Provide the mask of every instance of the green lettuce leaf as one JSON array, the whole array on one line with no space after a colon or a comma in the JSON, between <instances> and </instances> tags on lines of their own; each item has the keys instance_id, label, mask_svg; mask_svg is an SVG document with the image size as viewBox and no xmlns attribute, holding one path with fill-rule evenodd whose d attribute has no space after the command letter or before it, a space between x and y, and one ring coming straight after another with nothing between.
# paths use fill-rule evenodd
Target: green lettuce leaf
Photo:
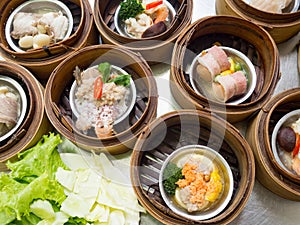
<instances>
[{"instance_id":1,"label":"green lettuce leaf","mask_svg":"<svg viewBox=\"0 0 300 225\"><path fill-rule=\"evenodd\" d=\"M98 65L98 69L102 75L102 79L103 83L105 83L109 80L111 68L111 65L107 62L103 62L105 63L101 63Z\"/></svg>"},{"instance_id":2,"label":"green lettuce leaf","mask_svg":"<svg viewBox=\"0 0 300 225\"><path fill-rule=\"evenodd\" d=\"M16 194L23 190L24 190L27 185L16 181L12 178L11 179L10 175L5 173L1 173L0 178L0 224L7 224L12 221L16 218L16 213L14 209L14 204L18 201L18 197Z\"/></svg>"},{"instance_id":3,"label":"green lettuce leaf","mask_svg":"<svg viewBox=\"0 0 300 225\"><path fill-rule=\"evenodd\" d=\"M18 212L26 214L30 211L30 205L33 201L35 199L40 199L44 200L46 199L55 202L55 203L60 205L65 198L64 189L56 180L50 180L47 174L45 172L44 174L37 178L29 184L22 191L18 193L18 200L16 203L17 212Z\"/></svg>"},{"instance_id":4,"label":"green lettuce leaf","mask_svg":"<svg viewBox=\"0 0 300 225\"><path fill-rule=\"evenodd\" d=\"M57 145L61 143L60 135L55 135L54 133L50 133L50 135L44 135L42 139L33 147L19 154L18 156L20 160L15 162L8 162L7 166L11 171L11 176L21 182L29 183L33 180L41 175L46 172L50 179L55 179L55 173L58 167L61 167L67 169L65 165L62 161L57 150Z\"/></svg>"},{"instance_id":5,"label":"green lettuce leaf","mask_svg":"<svg viewBox=\"0 0 300 225\"><path fill-rule=\"evenodd\" d=\"M109 80L109 82L113 82L117 85L121 85L127 87L130 83L130 81L131 75L127 74L123 74L121 75L120 75L113 79Z\"/></svg>"},{"instance_id":6,"label":"green lettuce leaf","mask_svg":"<svg viewBox=\"0 0 300 225\"><path fill-rule=\"evenodd\" d=\"M64 193L64 188L55 180L50 180L47 174L45 173L40 176L27 185L16 181L12 178L5 174L0 177L0 182L5 181L7 185L0 191L0 224L6 224L16 219L21 220L22 215L29 215L30 211L30 204L36 199L45 199L50 200L54 202L59 205L63 202L66 197Z\"/></svg>"},{"instance_id":7,"label":"green lettuce leaf","mask_svg":"<svg viewBox=\"0 0 300 225\"><path fill-rule=\"evenodd\" d=\"M76 217L70 217L69 220L64 224L67 225L85 225L89 223L85 220L86 219Z\"/></svg>"},{"instance_id":8,"label":"green lettuce leaf","mask_svg":"<svg viewBox=\"0 0 300 225\"><path fill-rule=\"evenodd\" d=\"M15 162L8 162L7 165L11 170L10 174L4 173L0 173L0 224L36 224L36 222L29 222L31 221L35 221L35 217L31 216L30 208L30 204L36 199L48 200L55 205L60 206L66 197L64 193L64 189L55 179L55 174L59 166L67 170L68 169L61 159L57 150L57 146L61 141L60 136L52 133L49 136L45 135L38 143L37 145L29 149L18 155L20 160ZM18 223L15 221L24 221L24 223Z\"/></svg>"},{"instance_id":9,"label":"green lettuce leaf","mask_svg":"<svg viewBox=\"0 0 300 225\"><path fill-rule=\"evenodd\" d=\"M31 225L35 224L34 225L38 223L41 219L32 213L28 214L30 215L23 216L21 221L19 220L15 220L8 224L11 225Z\"/></svg>"}]
</instances>

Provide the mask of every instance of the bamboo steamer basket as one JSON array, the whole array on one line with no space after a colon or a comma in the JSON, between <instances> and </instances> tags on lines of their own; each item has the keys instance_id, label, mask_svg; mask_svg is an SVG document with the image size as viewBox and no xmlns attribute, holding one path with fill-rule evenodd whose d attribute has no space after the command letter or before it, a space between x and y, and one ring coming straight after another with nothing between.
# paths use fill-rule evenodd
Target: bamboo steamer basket
<instances>
[{"instance_id":1,"label":"bamboo steamer basket","mask_svg":"<svg viewBox=\"0 0 300 225\"><path fill-rule=\"evenodd\" d=\"M139 200L149 213L162 223L167 224L181 225L194 224L227 224L237 217L244 207L247 202L252 191L255 179L255 168L254 157L250 147L239 131L227 122L219 117L203 110L180 110L163 115L155 120L147 126L139 137L135 145L131 160L131 177L133 186ZM216 150L226 159L233 173L234 181L234 194L227 207L218 215L210 219L199 221L193 221L177 215L171 211L163 201L158 185L159 173L163 163L167 156L180 147L193 144L206 145Z\"/></svg>"},{"instance_id":2,"label":"bamboo steamer basket","mask_svg":"<svg viewBox=\"0 0 300 225\"><path fill-rule=\"evenodd\" d=\"M274 128L279 119L287 113L296 109L299 109L300 105L300 87L282 92L271 99L260 111L257 116L253 119L248 127L246 134L246 138L252 148L256 161L256 177L264 186L274 193L284 198L296 201L300 201L300 187L299 178L295 179L291 174L276 166L276 161L273 156L271 145L271 136Z\"/></svg>"},{"instance_id":3,"label":"bamboo steamer basket","mask_svg":"<svg viewBox=\"0 0 300 225\"><path fill-rule=\"evenodd\" d=\"M2 14L0 28L0 54L7 60L15 62L27 68L40 80L47 80L55 67L64 59L74 52L83 47L88 45L97 44L99 39L93 19L92 10L88 1L80 0L67 0L61 1L65 3L72 13L74 22L73 26L73 30L69 38L52 45L46 48L27 51L25 52L15 52L10 48L5 36L5 23L13 9L24 2L24 0L13 1L5 0L0 3L0 7L2 10Z\"/></svg>"},{"instance_id":4,"label":"bamboo steamer basket","mask_svg":"<svg viewBox=\"0 0 300 225\"><path fill-rule=\"evenodd\" d=\"M253 22L266 29L272 36L276 43L280 43L286 41L293 36L297 34L300 30L300 13L299 9L295 12L278 14L280 13L273 13L260 10L253 7L241 0L216 0L216 13L220 15L230 15L237 16L242 18Z\"/></svg>"},{"instance_id":5,"label":"bamboo steamer basket","mask_svg":"<svg viewBox=\"0 0 300 225\"><path fill-rule=\"evenodd\" d=\"M12 78L18 82L22 87L27 95L27 99L28 107L25 118L20 127L16 131L10 138L0 145L0 171L7 170L5 164L7 160L13 161L17 158L16 155L20 152L26 149L31 147L37 143L43 135L52 129L52 127L45 113L44 108L44 90L42 86L32 74L26 69L14 63L6 62L2 61L0 64L0 74Z\"/></svg>"},{"instance_id":6,"label":"bamboo steamer basket","mask_svg":"<svg viewBox=\"0 0 300 225\"><path fill-rule=\"evenodd\" d=\"M173 49L175 40L179 35L191 22L192 11L193 5L191 0L169 0L169 3L174 7L176 14L174 22L169 29L160 35L149 38L137 39L133 38L125 37L119 34L116 30L114 22L114 15L117 8L120 4L121 0L113 0L115 1L105 0L106 1L95 0L94 9L94 19L99 32L104 43L117 45L119 46L121 45L126 48L133 51L138 52L144 57L146 61L153 64L156 63L170 63L171 54ZM155 54L152 53L155 51Z\"/></svg>"},{"instance_id":7,"label":"bamboo steamer basket","mask_svg":"<svg viewBox=\"0 0 300 225\"><path fill-rule=\"evenodd\" d=\"M75 44L78 39L79 35L81 35L85 24L85 19L84 15L85 15L84 9L82 1L76 0L68 1L70 0L61 1L71 10L72 16L76 19L72 31L71 35L66 39L53 44L44 49L35 49L24 52L17 52L11 49L6 39L4 29L5 31L6 22L12 11L27 0L18 0L16 1L2 1L0 5L1 8L1 4L6 7L2 7L3 11L1 20L3 20L0 26L1 33L0 34L1 44L1 48L8 53L16 57L27 59L46 58L50 55L54 55L59 54L65 52L69 48L71 48L73 44Z\"/></svg>"},{"instance_id":8,"label":"bamboo steamer basket","mask_svg":"<svg viewBox=\"0 0 300 225\"><path fill-rule=\"evenodd\" d=\"M277 83L280 78L279 67L280 67L279 54L275 43L269 34L263 29L255 24L237 17L225 16L211 16L199 20L191 25L181 34L176 43L173 52L172 59L170 80L172 81L171 92L175 99L182 108L202 109L212 111L216 113L230 122L235 123L246 119L261 108L268 100L271 96ZM254 65L257 77L257 83L254 91L250 97L245 101L236 105L218 102L208 98L195 92L191 85L188 72L190 64L199 53L215 44L216 43L238 50L246 55Z\"/></svg>"},{"instance_id":9,"label":"bamboo steamer basket","mask_svg":"<svg viewBox=\"0 0 300 225\"><path fill-rule=\"evenodd\" d=\"M92 46L83 48L66 59L53 71L46 86L45 97L45 102L46 112L49 118L56 130L68 139L80 147L87 150L92 150L96 152L107 152L113 154L117 154L122 153L132 148L135 142L137 136L141 131L156 115L158 97L156 84L150 68L141 56L121 47L102 44L104 45ZM82 69L86 69L92 65L96 65L105 61L122 68L132 76L137 90L137 96L135 104L129 115L128 125L126 124L114 135L110 137L100 139L90 135L86 135L77 130L72 119L72 112L69 104L69 90L74 80L73 73L76 65Z\"/></svg>"}]
</instances>

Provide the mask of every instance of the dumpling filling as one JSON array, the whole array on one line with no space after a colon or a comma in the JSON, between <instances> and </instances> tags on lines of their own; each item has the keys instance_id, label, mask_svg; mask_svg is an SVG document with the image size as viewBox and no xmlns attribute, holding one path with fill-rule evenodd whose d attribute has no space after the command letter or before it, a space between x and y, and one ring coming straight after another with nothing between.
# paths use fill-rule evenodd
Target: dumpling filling
<instances>
[{"instance_id":1,"label":"dumpling filling","mask_svg":"<svg viewBox=\"0 0 300 225\"><path fill-rule=\"evenodd\" d=\"M13 22L13 29L10 35L15 39L19 40L19 47L23 49L40 48L44 46L47 46L60 40L64 39L68 29L69 23L68 18L61 13L63 12L49 12L44 14L38 13L34 13L20 12L15 15Z\"/></svg>"},{"instance_id":2,"label":"dumpling filling","mask_svg":"<svg viewBox=\"0 0 300 225\"><path fill-rule=\"evenodd\" d=\"M167 27L171 24L172 16L168 7L162 0L153 1L153 0L149 1L145 0L140 2L141 1L130 0L126 0L121 3L120 13L120 17L125 24L125 30L128 36L136 38L143 38L155 36L160 34L167 30ZM136 8L140 8L138 12Z\"/></svg>"},{"instance_id":3,"label":"dumpling filling","mask_svg":"<svg viewBox=\"0 0 300 225\"><path fill-rule=\"evenodd\" d=\"M75 101L76 109L80 114L76 122L76 127L80 130L86 133L89 129L93 127L97 137L101 138L110 136L114 133L112 129L114 121L124 114L128 107L128 100L130 92L128 87L129 83L130 75L126 74L121 74L116 70L111 68L109 63L102 63L104 70L102 71L94 67L89 68L82 72L77 68L74 73L74 75L78 73L80 74L75 76L77 80L79 76L78 86L75 92Z\"/></svg>"},{"instance_id":4,"label":"dumpling filling","mask_svg":"<svg viewBox=\"0 0 300 225\"><path fill-rule=\"evenodd\" d=\"M213 163L212 161L205 157L193 157L182 167L182 174L184 178L177 181L178 188L176 190L175 199L178 203L178 204L187 209L188 212L191 212L203 210L213 204L220 197L223 190L223 180L219 170Z\"/></svg>"}]
</instances>

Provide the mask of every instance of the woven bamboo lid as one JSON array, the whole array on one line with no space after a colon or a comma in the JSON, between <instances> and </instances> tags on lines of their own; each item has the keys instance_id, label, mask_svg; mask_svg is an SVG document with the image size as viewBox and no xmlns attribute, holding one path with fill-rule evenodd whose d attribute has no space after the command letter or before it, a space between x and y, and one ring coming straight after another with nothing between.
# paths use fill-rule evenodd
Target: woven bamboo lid
<instances>
[{"instance_id":1,"label":"woven bamboo lid","mask_svg":"<svg viewBox=\"0 0 300 225\"><path fill-rule=\"evenodd\" d=\"M156 116L157 102L157 93L156 84L151 70L142 57L126 49L120 47L109 45L99 45L84 48L76 52L61 63L52 73L47 84L45 94L45 105L47 114L54 127L65 137L84 149L93 150L97 152L104 151L114 154L120 153L132 148L137 136L146 125ZM129 115L121 124L114 128L116 132L113 136L99 139L93 134L85 134L79 131L75 126L76 118L73 118L69 100L69 94L70 88L74 80L73 73L76 66L82 69L86 69L92 66L97 65L102 62L108 62L112 65L118 66L131 75L136 87L137 95L135 104Z\"/></svg>"},{"instance_id":2,"label":"woven bamboo lid","mask_svg":"<svg viewBox=\"0 0 300 225\"><path fill-rule=\"evenodd\" d=\"M44 99L43 95L44 91L41 85L28 70L14 63L6 62L0 62L0 74L14 79L21 85L25 92L27 96L27 100L28 106L25 118L21 125L11 137L4 142L0 144L0 170L4 170L6 168L4 164L7 160L14 160L14 157L20 152L32 146L46 133L51 130L51 126L44 112Z\"/></svg>"},{"instance_id":3,"label":"woven bamboo lid","mask_svg":"<svg viewBox=\"0 0 300 225\"><path fill-rule=\"evenodd\" d=\"M176 101L180 104L182 108L195 108L199 109L210 110L220 115L225 119L233 123L244 120L260 109L271 96L280 77L279 70L279 54L275 43L267 32L255 24L239 18L228 16L214 16L201 19L194 23L180 35L174 47L172 59L171 74L170 78L173 82L171 86L172 93ZM189 67L196 56L204 50L210 48L216 43L220 45L230 47L244 53L250 60L255 68L257 79L257 83L253 93L247 100L239 104L235 105L220 102L197 93L192 87L189 75Z\"/></svg>"},{"instance_id":4,"label":"woven bamboo lid","mask_svg":"<svg viewBox=\"0 0 300 225\"><path fill-rule=\"evenodd\" d=\"M114 16L117 8L120 4L120 0L113 1L105 0L106 1L95 0L94 9L94 19L97 27L101 35L101 37L104 43L112 44L120 46L121 45L126 48L133 51L138 52L144 57L146 61L154 63L169 62L171 57L171 53L176 39L185 28L191 23L192 9L193 5L191 0L171 0L168 2L172 5L176 12L175 18L173 20L169 29L160 35L148 38L137 39L123 36L118 33L115 27L114 20ZM152 52L155 51L155 54Z\"/></svg>"},{"instance_id":5,"label":"woven bamboo lid","mask_svg":"<svg viewBox=\"0 0 300 225\"><path fill-rule=\"evenodd\" d=\"M300 88L295 88L283 92L275 96L267 102L265 106L261 109L257 116L252 120L247 130L246 138L251 146L255 156L257 172L256 174L259 181L267 188L271 191L280 196L291 200L300 201L300 188L299 177L297 178L284 170L279 168L273 154L271 146L271 138L273 129L280 118L289 112L300 108Z\"/></svg>"},{"instance_id":6,"label":"woven bamboo lid","mask_svg":"<svg viewBox=\"0 0 300 225\"><path fill-rule=\"evenodd\" d=\"M243 209L251 194L254 183L254 158L250 147L246 141L242 136L232 125L216 116L201 110L181 110L166 114L153 121L150 125L145 128L135 144L131 162L131 177L133 186L140 202L156 219L165 224L175 224L179 225L190 224L227 224L237 217ZM227 207L218 215L210 219L199 221L195 221L189 220L177 215L168 208L164 202L160 193L158 184L159 174L163 161L175 150L183 146L196 144L205 145L219 152L226 160L230 166L234 177L234 193L232 198Z\"/></svg>"},{"instance_id":7,"label":"woven bamboo lid","mask_svg":"<svg viewBox=\"0 0 300 225\"><path fill-rule=\"evenodd\" d=\"M71 11L73 18L73 29L71 34L67 39L60 41L45 48L25 51L26 52L17 52L11 49L5 37L5 24L10 14L14 9L26 0L11 1L5 0L0 3L0 8L3 9L2 13L0 29L0 51L2 56L6 59L17 63L27 68L38 78L42 80L47 80L49 77L53 69L64 59L77 50L87 45L98 43L98 36L93 21L92 9L91 8L88 1L78 0L66 0L62 1Z\"/></svg>"},{"instance_id":8,"label":"woven bamboo lid","mask_svg":"<svg viewBox=\"0 0 300 225\"><path fill-rule=\"evenodd\" d=\"M237 16L242 18L253 22L266 29L272 36L276 43L280 43L286 41L290 38L298 33L300 29L300 13L299 8L296 12L274 13L268 12L257 9L248 4L244 1L238 0L216 0L216 10L217 14L222 15L230 15Z\"/></svg>"}]
</instances>

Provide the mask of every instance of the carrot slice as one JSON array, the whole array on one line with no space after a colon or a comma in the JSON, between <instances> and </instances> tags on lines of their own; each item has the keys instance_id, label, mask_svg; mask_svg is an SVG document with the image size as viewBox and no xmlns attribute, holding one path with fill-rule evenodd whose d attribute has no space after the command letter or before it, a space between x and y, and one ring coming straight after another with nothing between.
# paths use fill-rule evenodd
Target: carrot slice
<instances>
[{"instance_id":1,"label":"carrot slice","mask_svg":"<svg viewBox=\"0 0 300 225\"><path fill-rule=\"evenodd\" d=\"M300 137L298 133L296 133L296 143L294 148L292 152L292 156L294 157L299 153L300 143Z\"/></svg>"},{"instance_id":2,"label":"carrot slice","mask_svg":"<svg viewBox=\"0 0 300 225\"><path fill-rule=\"evenodd\" d=\"M148 10L162 4L163 2L163 0L158 0L160 1L156 1L146 4L146 10Z\"/></svg>"},{"instance_id":3,"label":"carrot slice","mask_svg":"<svg viewBox=\"0 0 300 225\"><path fill-rule=\"evenodd\" d=\"M95 79L94 86L94 98L96 99L100 99L102 95L103 87L103 83L102 78L103 77L99 76Z\"/></svg>"}]
</instances>

